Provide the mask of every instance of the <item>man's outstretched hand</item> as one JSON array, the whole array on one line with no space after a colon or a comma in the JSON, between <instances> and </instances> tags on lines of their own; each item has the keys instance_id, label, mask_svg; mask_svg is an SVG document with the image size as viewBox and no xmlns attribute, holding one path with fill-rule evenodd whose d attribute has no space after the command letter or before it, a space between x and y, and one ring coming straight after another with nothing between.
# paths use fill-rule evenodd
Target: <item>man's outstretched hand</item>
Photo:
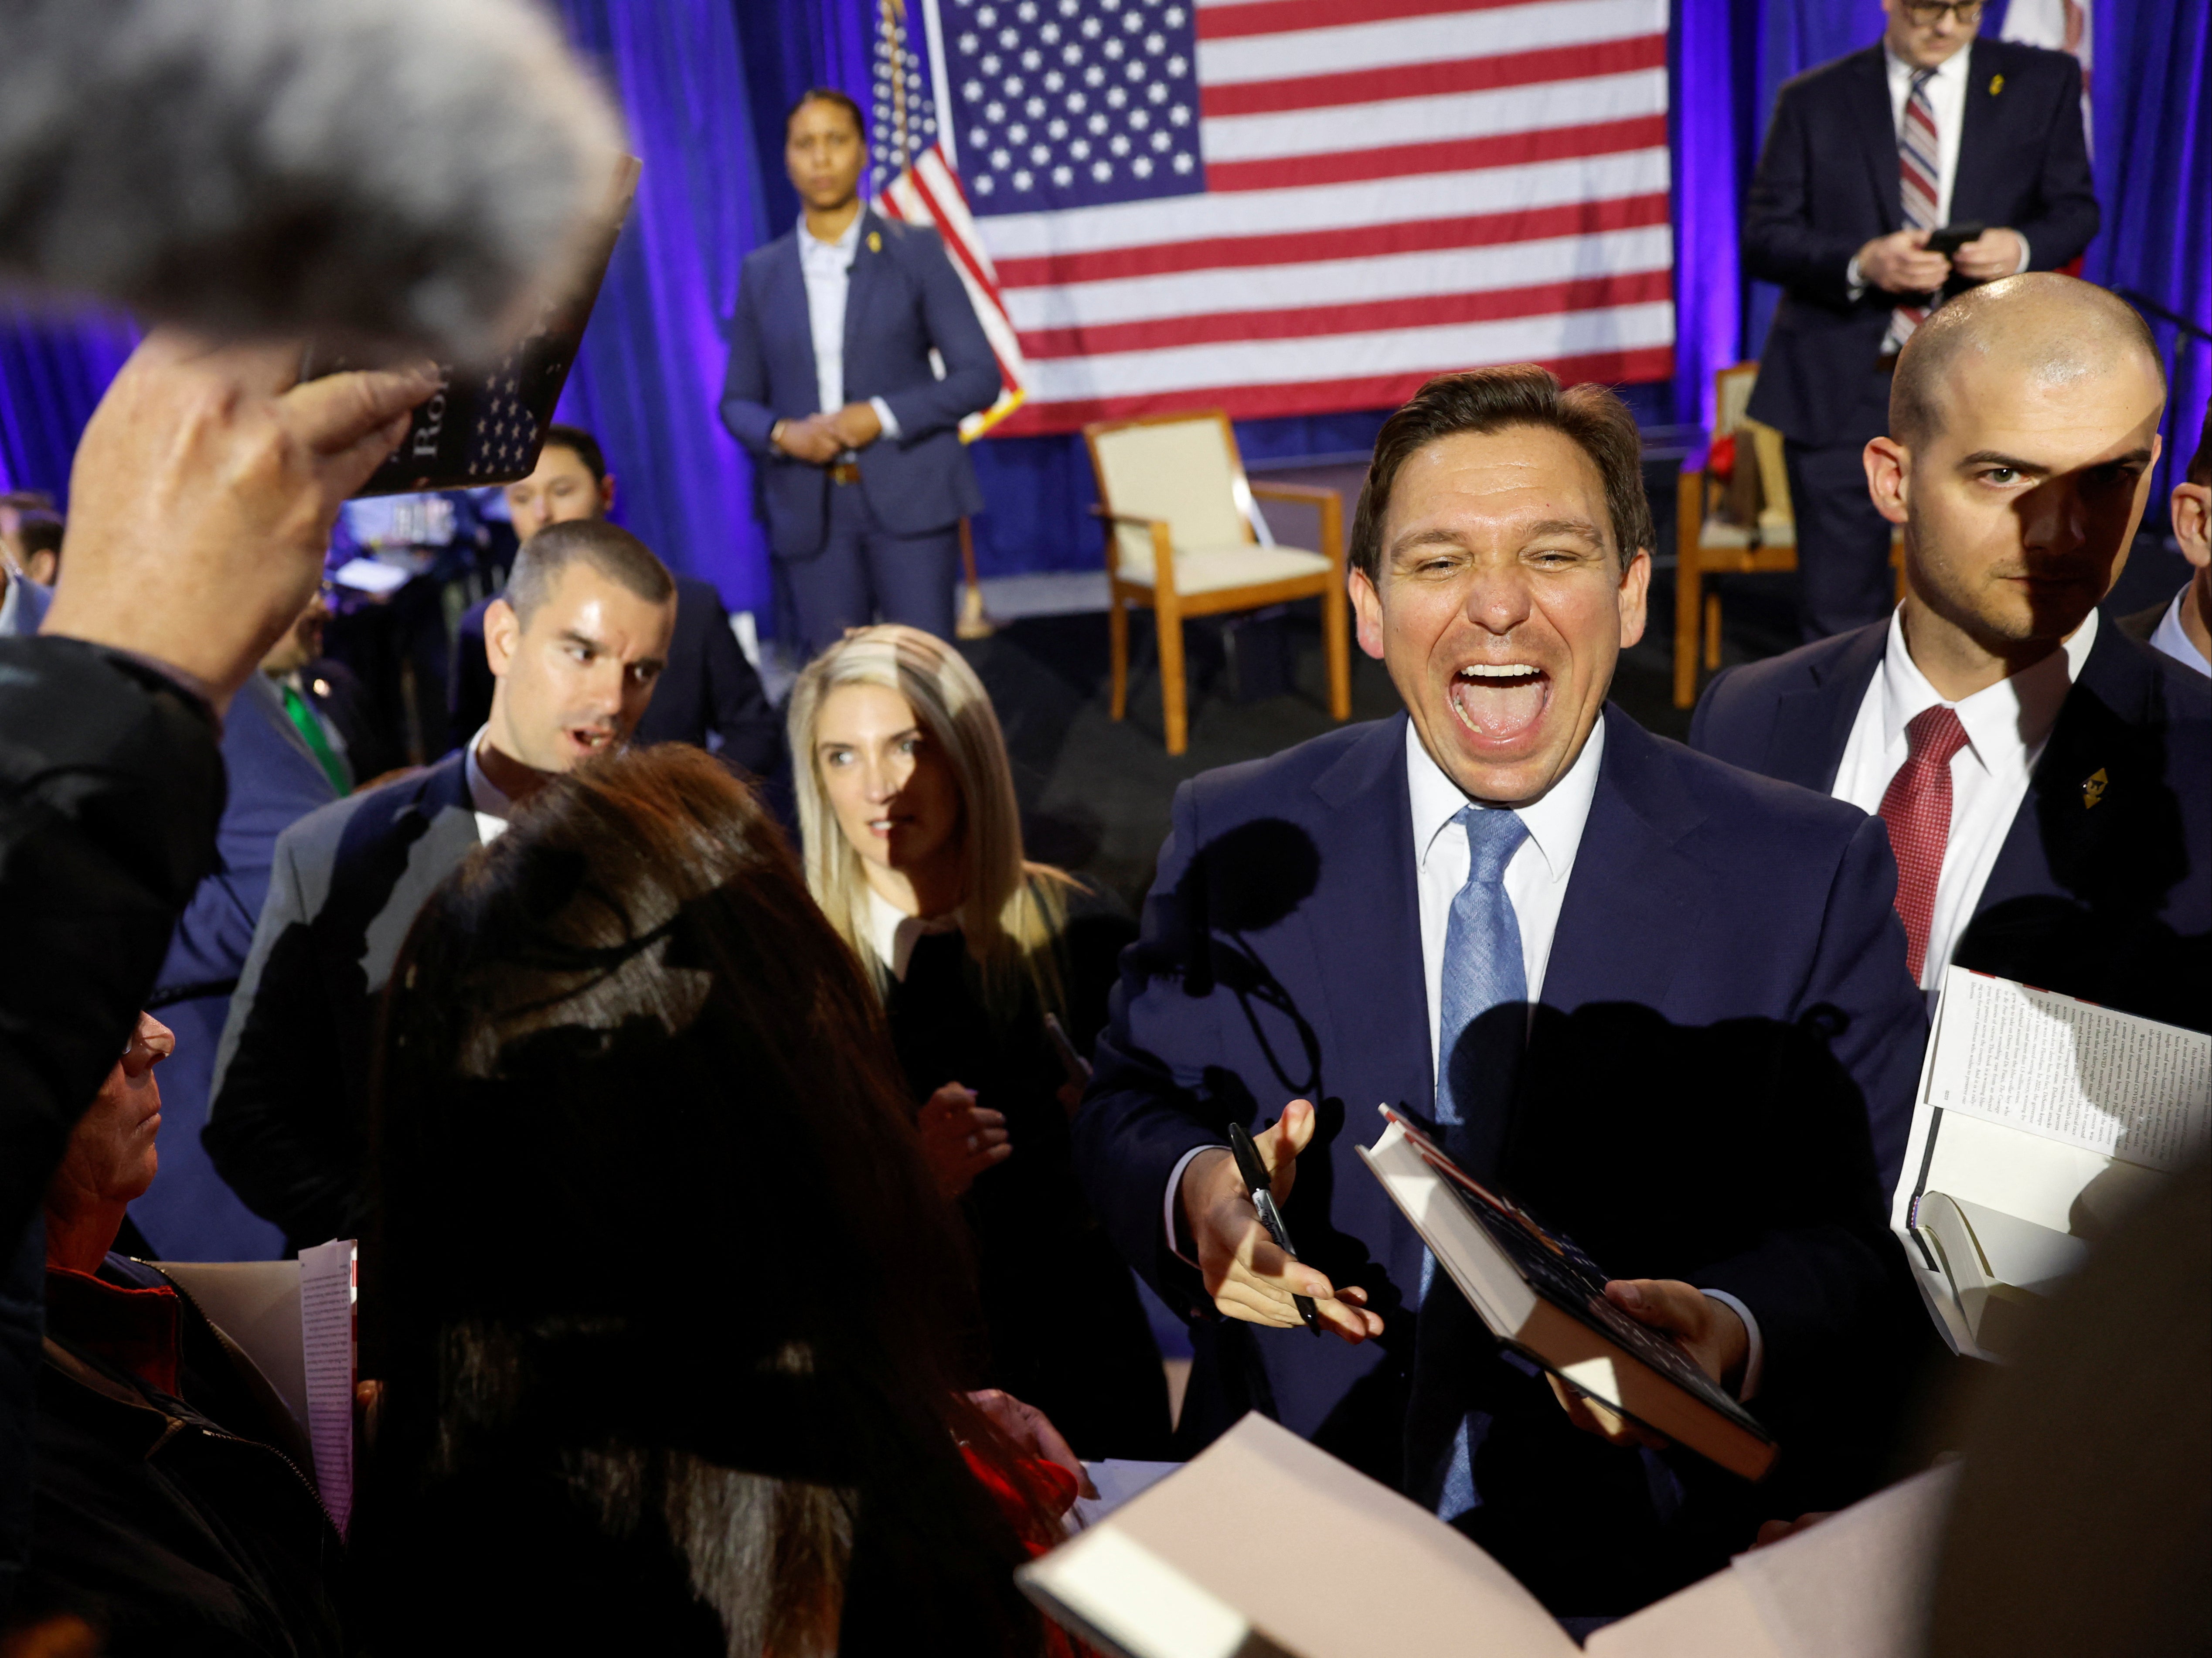
<instances>
[{"instance_id":1,"label":"man's outstretched hand","mask_svg":"<svg viewBox=\"0 0 2212 1658\"><path fill-rule=\"evenodd\" d=\"M149 335L118 375L88 423L72 468L70 510L58 583L43 629L154 658L199 682L221 708L302 610L317 586L338 507L392 451L405 434L407 412L436 391L434 367L344 373L301 383L299 342L219 344L167 329Z\"/></svg>"},{"instance_id":2,"label":"man's outstretched hand","mask_svg":"<svg viewBox=\"0 0 2212 1658\"><path fill-rule=\"evenodd\" d=\"M1613 1280L1605 1286L1607 1300L1641 1322L1665 1333L1717 1383L1732 1394L1740 1388L1749 1354L1748 1333L1741 1318L1732 1309L1686 1284L1672 1280ZM1662 1448L1669 1442L1572 1389L1556 1375L1546 1376L1569 1418L1578 1426L1615 1444Z\"/></svg>"},{"instance_id":3,"label":"man's outstretched hand","mask_svg":"<svg viewBox=\"0 0 2212 1658\"><path fill-rule=\"evenodd\" d=\"M1201 1153L1185 1169L1180 1196L1206 1288L1220 1313L1239 1320L1286 1327L1303 1323L1293 1301L1295 1294L1311 1297L1322 1327L1354 1344L1382 1333L1382 1317L1365 1308L1365 1292L1354 1285L1338 1291L1324 1275L1290 1258L1274 1243L1259 1218L1230 1151L1222 1149ZM1254 1141L1270 1173L1270 1189L1279 1206L1287 1201L1296 1174L1295 1158L1310 1142L1316 1125L1314 1107L1305 1100L1290 1102L1278 1122Z\"/></svg>"}]
</instances>

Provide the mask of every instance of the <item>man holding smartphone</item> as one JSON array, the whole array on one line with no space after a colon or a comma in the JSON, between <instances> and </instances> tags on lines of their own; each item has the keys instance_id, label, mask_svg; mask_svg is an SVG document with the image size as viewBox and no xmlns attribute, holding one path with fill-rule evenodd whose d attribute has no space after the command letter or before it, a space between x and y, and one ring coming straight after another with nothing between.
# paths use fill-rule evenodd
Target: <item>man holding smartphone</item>
<instances>
[{"instance_id":1,"label":"man holding smartphone","mask_svg":"<svg viewBox=\"0 0 2212 1658\"><path fill-rule=\"evenodd\" d=\"M1782 430L1798 549L1801 623L1808 642L1884 619L1891 610L1890 526L1869 501L1861 453L1886 429L1891 369L1914 327L1949 294L2022 270L2060 269L2079 257L2100 224L2084 133L2080 63L2069 55L1977 36L1981 0L1883 0L1887 28L1880 44L1807 72L1783 88L1746 207L1743 251L1747 272L1785 288L1765 343L1749 416Z\"/></svg>"}]
</instances>

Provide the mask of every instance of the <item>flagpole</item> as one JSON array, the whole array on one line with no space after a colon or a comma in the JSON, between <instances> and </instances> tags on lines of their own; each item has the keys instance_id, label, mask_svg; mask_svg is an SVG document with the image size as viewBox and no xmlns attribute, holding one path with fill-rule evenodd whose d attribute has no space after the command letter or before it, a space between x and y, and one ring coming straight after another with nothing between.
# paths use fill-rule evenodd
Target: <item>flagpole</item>
<instances>
[{"instance_id":1,"label":"flagpole","mask_svg":"<svg viewBox=\"0 0 2212 1658\"><path fill-rule=\"evenodd\" d=\"M937 138L948 166L957 173L958 166L957 137L954 129L945 53L939 17L938 0L922 0L931 75L931 92L937 115Z\"/></svg>"}]
</instances>

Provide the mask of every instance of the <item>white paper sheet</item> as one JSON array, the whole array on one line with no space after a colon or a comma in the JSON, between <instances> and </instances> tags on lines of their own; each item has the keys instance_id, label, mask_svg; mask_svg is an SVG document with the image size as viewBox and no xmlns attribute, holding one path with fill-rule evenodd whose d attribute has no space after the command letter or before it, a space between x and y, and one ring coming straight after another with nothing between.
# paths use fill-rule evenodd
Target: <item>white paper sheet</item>
<instances>
[{"instance_id":1,"label":"white paper sheet","mask_svg":"<svg viewBox=\"0 0 2212 1658\"><path fill-rule=\"evenodd\" d=\"M310 1439L313 1453L317 1487L342 1536L348 1530L353 1484L353 1429L356 1371L356 1304L357 1298L357 1250L353 1240L339 1240L300 1251L300 1306Z\"/></svg>"}]
</instances>

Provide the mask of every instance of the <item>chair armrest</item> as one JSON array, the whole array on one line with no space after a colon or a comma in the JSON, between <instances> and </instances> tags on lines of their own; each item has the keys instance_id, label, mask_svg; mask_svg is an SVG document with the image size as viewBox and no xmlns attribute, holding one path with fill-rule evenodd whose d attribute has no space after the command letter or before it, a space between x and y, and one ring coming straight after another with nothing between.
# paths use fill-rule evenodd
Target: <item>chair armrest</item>
<instances>
[{"instance_id":1,"label":"chair armrest","mask_svg":"<svg viewBox=\"0 0 2212 1658\"><path fill-rule=\"evenodd\" d=\"M1321 546L1316 550L1332 560L1340 571L1344 562L1342 519L1344 501L1340 491L1326 486L1286 483L1252 483L1249 486L1253 497L1312 505L1319 510Z\"/></svg>"},{"instance_id":2,"label":"chair armrest","mask_svg":"<svg viewBox=\"0 0 2212 1658\"><path fill-rule=\"evenodd\" d=\"M1122 525L1148 531L1155 564L1154 579L1155 604L1164 593L1171 605L1175 596L1173 557L1170 526L1167 520L1115 513L1101 504L1093 504L1088 511L1102 522L1109 580L1118 575L1120 564L1115 531Z\"/></svg>"},{"instance_id":3,"label":"chair armrest","mask_svg":"<svg viewBox=\"0 0 2212 1658\"><path fill-rule=\"evenodd\" d=\"M1169 529L1169 521L1133 514L1115 513L1101 505L1094 503L1088 510L1091 515L1111 524L1119 524L1148 529L1156 525L1163 529Z\"/></svg>"}]
</instances>

